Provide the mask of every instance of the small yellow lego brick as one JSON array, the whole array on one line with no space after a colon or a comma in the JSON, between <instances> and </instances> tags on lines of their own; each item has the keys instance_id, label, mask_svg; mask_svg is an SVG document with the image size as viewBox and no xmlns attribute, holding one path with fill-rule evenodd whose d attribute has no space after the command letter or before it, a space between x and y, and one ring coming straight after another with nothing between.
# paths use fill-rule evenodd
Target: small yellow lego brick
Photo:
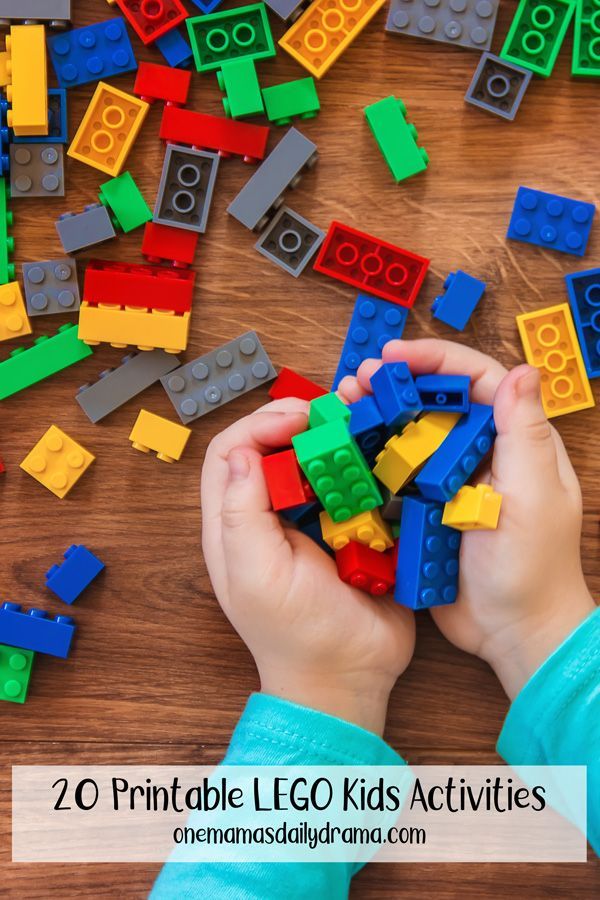
<instances>
[{"instance_id":1,"label":"small yellow lego brick","mask_svg":"<svg viewBox=\"0 0 600 900\"><path fill-rule=\"evenodd\" d=\"M382 519L378 509L372 509L340 523L334 523L326 511L320 512L320 522L323 539L333 550L340 550L352 540L357 541L381 553L393 545L393 538L390 526Z\"/></svg>"},{"instance_id":2,"label":"small yellow lego brick","mask_svg":"<svg viewBox=\"0 0 600 900\"><path fill-rule=\"evenodd\" d=\"M56 426L52 425L19 466L58 497L63 499L96 458L93 455Z\"/></svg>"},{"instance_id":3,"label":"small yellow lego brick","mask_svg":"<svg viewBox=\"0 0 600 900\"><path fill-rule=\"evenodd\" d=\"M12 282L0 286L0 342L32 333L31 325L27 313L19 282Z\"/></svg>"},{"instance_id":4,"label":"small yellow lego brick","mask_svg":"<svg viewBox=\"0 0 600 900\"><path fill-rule=\"evenodd\" d=\"M191 433L191 429L145 410L141 409L129 437L133 447L141 452L148 453L152 450L157 453L157 458L168 463L172 463L180 459Z\"/></svg>"},{"instance_id":5,"label":"small yellow lego brick","mask_svg":"<svg viewBox=\"0 0 600 900\"><path fill-rule=\"evenodd\" d=\"M466 485L461 488L452 500L448 501L445 505L441 523L460 531L485 530L493 530L497 529L502 500L502 495L498 493L488 484L479 484L474 487Z\"/></svg>"},{"instance_id":6,"label":"small yellow lego brick","mask_svg":"<svg viewBox=\"0 0 600 900\"><path fill-rule=\"evenodd\" d=\"M392 493L396 493L417 474L422 465L441 445L459 419L460 413L442 413L430 412L417 421L409 423L400 434L392 436L386 443L384 448L376 457L376 462L373 473Z\"/></svg>"},{"instance_id":7,"label":"small yellow lego brick","mask_svg":"<svg viewBox=\"0 0 600 900\"><path fill-rule=\"evenodd\" d=\"M69 156L113 176L119 175L147 114L149 109L149 104L104 82L99 82L91 101L68 151Z\"/></svg>"},{"instance_id":8,"label":"small yellow lego brick","mask_svg":"<svg viewBox=\"0 0 600 900\"><path fill-rule=\"evenodd\" d=\"M383 5L386 0L315 0L287 31L279 41L279 45L283 48L313 75L317 78L321 78Z\"/></svg>"},{"instance_id":9,"label":"small yellow lego brick","mask_svg":"<svg viewBox=\"0 0 600 900\"><path fill-rule=\"evenodd\" d=\"M190 320L190 313L177 314L171 311L147 310L139 308L126 307L122 308L114 305L102 304L95 306L83 301L80 308L78 338L89 345L108 343L117 348L124 348L131 344L141 350L150 350L159 348L171 353L179 353L187 348Z\"/></svg>"},{"instance_id":10,"label":"small yellow lego brick","mask_svg":"<svg viewBox=\"0 0 600 900\"><path fill-rule=\"evenodd\" d=\"M6 70L9 81L6 86L6 98L13 106L7 113L7 123L17 136L38 135L47 135L49 126L48 113L47 60L45 37L45 29L43 25L22 25L11 27L10 34L6 38L6 50L8 57L6 64Z\"/></svg>"},{"instance_id":11,"label":"small yellow lego brick","mask_svg":"<svg viewBox=\"0 0 600 900\"><path fill-rule=\"evenodd\" d=\"M4 88L10 84L10 77L8 72L9 64L9 52L0 52L0 87Z\"/></svg>"},{"instance_id":12,"label":"small yellow lego brick","mask_svg":"<svg viewBox=\"0 0 600 900\"><path fill-rule=\"evenodd\" d=\"M530 313L519 315L516 319L527 362L540 371L542 400L546 416L550 418L593 407L595 403L579 345L569 305L564 303Z\"/></svg>"}]
</instances>

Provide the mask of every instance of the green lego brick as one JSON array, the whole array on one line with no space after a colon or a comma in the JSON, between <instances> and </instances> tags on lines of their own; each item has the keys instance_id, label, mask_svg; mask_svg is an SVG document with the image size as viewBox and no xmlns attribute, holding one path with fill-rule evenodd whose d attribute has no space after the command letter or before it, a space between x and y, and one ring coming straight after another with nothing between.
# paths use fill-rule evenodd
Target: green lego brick
<instances>
[{"instance_id":1,"label":"green lego brick","mask_svg":"<svg viewBox=\"0 0 600 900\"><path fill-rule=\"evenodd\" d=\"M600 77L600 3L596 0L576 0L572 65L572 74L576 76Z\"/></svg>"},{"instance_id":2,"label":"green lego brick","mask_svg":"<svg viewBox=\"0 0 600 900\"><path fill-rule=\"evenodd\" d=\"M262 93L266 114L269 120L276 125L288 125L294 116L303 119L314 118L320 109L320 104L314 78L307 77L262 89Z\"/></svg>"},{"instance_id":3,"label":"green lego brick","mask_svg":"<svg viewBox=\"0 0 600 900\"><path fill-rule=\"evenodd\" d=\"M109 209L114 226L126 233L130 232L135 229L152 220L152 213L139 189L130 173L126 172L100 185L99 199L102 204Z\"/></svg>"},{"instance_id":4,"label":"green lego brick","mask_svg":"<svg viewBox=\"0 0 600 900\"><path fill-rule=\"evenodd\" d=\"M265 7L263 2L217 13L189 18L186 21L196 67L200 73L221 68L225 62L243 58L256 60L275 56L275 48Z\"/></svg>"},{"instance_id":5,"label":"green lego brick","mask_svg":"<svg viewBox=\"0 0 600 900\"><path fill-rule=\"evenodd\" d=\"M575 8L575 0L521 0L511 25L503 47L500 56L505 59L518 64L546 78L551 74L573 13Z\"/></svg>"},{"instance_id":6,"label":"green lego brick","mask_svg":"<svg viewBox=\"0 0 600 900\"><path fill-rule=\"evenodd\" d=\"M390 96L364 108L364 113L369 126L394 179L397 183L427 169L429 158L425 149L417 146L418 133L414 125L406 121L407 110L402 100Z\"/></svg>"},{"instance_id":7,"label":"green lego brick","mask_svg":"<svg viewBox=\"0 0 600 900\"><path fill-rule=\"evenodd\" d=\"M12 212L8 210L8 201L10 198L10 187L5 178L0 178L0 284L6 284L15 280L15 265L8 260L14 252L14 238L7 233L13 224L13 216Z\"/></svg>"},{"instance_id":8,"label":"green lego brick","mask_svg":"<svg viewBox=\"0 0 600 900\"><path fill-rule=\"evenodd\" d=\"M26 698L35 653L30 650L14 648L0 643L0 700L17 703L24 703Z\"/></svg>"},{"instance_id":9,"label":"green lego brick","mask_svg":"<svg viewBox=\"0 0 600 900\"><path fill-rule=\"evenodd\" d=\"M77 338L77 326L73 323L65 323L54 336L39 336L31 347L21 347L12 351L8 358L0 362L0 401L22 390L27 388L92 355L93 349Z\"/></svg>"},{"instance_id":10,"label":"green lego brick","mask_svg":"<svg viewBox=\"0 0 600 900\"><path fill-rule=\"evenodd\" d=\"M345 420L338 419L294 436L292 443L301 467L322 504L334 522L341 522L381 505L383 501L375 480L355 441L350 434Z\"/></svg>"},{"instance_id":11,"label":"green lego brick","mask_svg":"<svg viewBox=\"0 0 600 900\"><path fill-rule=\"evenodd\" d=\"M260 114L264 112L264 106L254 60L247 58L224 63L221 69L217 74L219 88L227 94L222 101L225 113L229 117L235 118Z\"/></svg>"},{"instance_id":12,"label":"green lego brick","mask_svg":"<svg viewBox=\"0 0 600 900\"><path fill-rule=\"evenodd\" d=\"M311 401L309 409L309 428L314 428L340 419L347 423L351 420L351 411L340 399L335 393L328 393L317 398Z\"/></svg>"}]
</instances>

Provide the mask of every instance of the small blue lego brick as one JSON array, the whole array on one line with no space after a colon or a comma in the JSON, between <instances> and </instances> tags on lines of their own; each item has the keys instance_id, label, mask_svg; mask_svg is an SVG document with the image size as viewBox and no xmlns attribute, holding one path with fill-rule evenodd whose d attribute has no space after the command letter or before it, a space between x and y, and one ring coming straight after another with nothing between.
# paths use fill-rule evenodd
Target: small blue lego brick
<instances>
[{"instance_id":1,"label":"small blue lego brick","mask_svg":"<svg viewBox=\"0 0 600 900\"><path fill-rule=\"evenodd\" d=\"M190 45L177 28L172 28L160 37L154 42L154 46L160 51L168 65L174 67L189 68L191 64L193 56L193 52Z\"/></svg>"},{"instance_id":2,"label":"small blue lego brick","mask_svg":"<svg viewBox=\"0 0 600 900\"><path fill-rule=\"evenodd\" d=\"M8 173L10 165L8 151L9 147L10 135L9 129L7 123L7 114L9 106L8 101L4 98L0 98L0 176Z\"/></svg>"},{"instance_id":3,"label":"small blue lego brick","mask_svg":"<svg viewBox=\"0 0 600 900\"><path fill-rule=\"evenodd\" d=\"M596 208L594 204L573 199L520 186L517 192L507 234L507 238L582 257L585 252Z\"/></svg>"},{"instance_id":4,"label":"small blue lego brick","mask_svg":"<svg viewBox=\"0 0 600 900\"><path fill-rule=\"evenodd\" d=\"M415 479L415 484L427 499L443 502L451 500L479 465L492 447L495 439L496 431L493 419L493 406L472 403L468 413L462 416L438 449L429 459Z\"/></svg>"},{"instance_id":5,"label":"small blue lego brick","mask_svg":"<svg viewBox=\"0 0 600 900\"><path fill-rule=\"evenodd\" d=\"M373 466L375 462L375 457L383 448L389 436L389 430L385 424L383 417L375 400L372 396L368 395L347 406L351 414L349 426L349 431L356 441L369 466Z\"/></svg>"},{"instance_id":6,"label":"small blue lego brick","mask_svg":"<svg viewBox=\"0 0 600 900\"><path fill-rule=\"evenodd\" d=\"M417 417L423 410L415 384L407 364L404 362L384 363L374 374L371 378L370 383L376 403L382 414L385 424L395 429L401 428Z\"/></svg>"},{"instance_id":7,"label":"small blue lego brick","mask_svg":"<svg viewBox=\"0 0 600 900\"><path fill-rule=\"evenodd\" d=\"M403 498L400 529L399 550L396 573L395 601L407 607L416 610L455 603L458 592L459 556L462 533L442 524L444 504L408 496Z\"/></svg>"},{"instance_id":8,"label":"small blue lego brick","mask_svg":"<svg viewBox=\"0 0 600 900\"><path fill-rule=\"evenodd\" d=\"M31 609L26 613L22 611L22 607L18 604L6 602L0 607L0 642L12 646L63 658L67 658L75 629L74 620L69 616L58 615L54 620L43 610Z\"/></svg>"},{"instance_id":9,"label":"small blue lego brick","mask_svg":"<svg viewBox=\"0 0 600 900\"><path fill-rule=\"evenodd\" d=\"M220 4L223 0L191 0L204 14L208 14L214 11Z\"/></svg>"},{"instance_id":10,"label":"small blue lego brick","mask_svg":"<svg viewBox=\"0 0 600 900\"><path fill-rule=\"evenodd\" d=\"M47 135L13 137L13 143L68 143L67 94L66 90L62 88L56 89L49 89L48 94L48 112L49 130Z\"/></svg>"},{"instance_id":11,"label":"small blue lego brick","mask_svg":"<svg viewBox=\"0 0 600 900\"><path fill-rule=\"evenodd\" d=\"M565 275L565 279L569 296L569 300L587 373L590 378L600 377L600 268Z\"/></svg>"},{"instance_id":12,"label":"small blue lego brick","mask_svg":"<svg viewBox=\"0 0 600 900\"><path fill-rule=\"evenodd\" d=\"M458 269L455 273L450 273L444 283L444 293L434 299L431 310L434 317L461 332L466 326L471 316L481 299L486 288L486 284L478 279Z\"/></svg>"},{"instance_id":13,"label":"small blue lego brick","mask_svg":"<svg viewBox=\"0 0 600 900\"><path fill-rule=\"evenodd\" d=\"M123 17L117 17L106 21L60 33L49 37L47 42L50 57L55 70L59 87L70 88L105 79L138 69Z\"/></svg>"},{"instance_id":14,"label":"small blue lego brick","mask_svg":"<svg viewBox=\"0 0 600 900\"><path fill-rule=\"evenodd\" d=\"M379 358L383 347L389 340L401 338L409 310L394 303L373 297L367 294L358 294L331 390L335 391L343 377L347 375L355 375L360 364L369 357Z\"/></svg>"},{"instance_id":15,"label":"small blue lego brick","mask_svg":"<svg viewBox=\"0 0 600 900\"><path fill-rule=\"evenodd\" d=\"M46 586L62 600L68 604L72 604L83 591L104 568L104 564L83 545L71 545L64 554L65 563L53 566L46 574Z\"/></svg>"},{"instance_id":16,"label":"small blue lego brick","mask_svg":"<svg viewBox=\"0 0 600 900\"><path fill-rule=\"evenodd\" d=\"M300 528L313 521L319 521L319 515L323 508L321 504L317 501L311 501L311 502L292 507L285 510L281 510L279 514L285 519L295 524Z\"/></svg>"},{"instance_id":17,"label":"small blue lego brick","mask_svg":"<svg viewBox=\"0 0 600 900\"><path fill-rule=\"evenodd\" d=\"M464 413L468 412L470 404L469 399L470 377L461 375L422 375L415 378L415 384L425 411Z\"/></svg>"}]
</instances>

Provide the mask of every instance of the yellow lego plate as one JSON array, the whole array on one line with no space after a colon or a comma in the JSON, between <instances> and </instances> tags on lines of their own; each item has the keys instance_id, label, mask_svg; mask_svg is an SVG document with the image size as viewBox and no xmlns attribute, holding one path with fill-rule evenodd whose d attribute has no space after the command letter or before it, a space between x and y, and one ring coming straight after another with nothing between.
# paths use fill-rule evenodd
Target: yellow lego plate
<instances>
[{"instance_id":1,"label":"yellow lego plate","mask_svg":"<svg viewBox=\"0 0 600 900\"><path fill-rule=\"evenodd\" d=\"M95 459L93 455L56 426L52 425L21 463L20 467L62 500L89 467Z\"/></svg>"}]
</instances>

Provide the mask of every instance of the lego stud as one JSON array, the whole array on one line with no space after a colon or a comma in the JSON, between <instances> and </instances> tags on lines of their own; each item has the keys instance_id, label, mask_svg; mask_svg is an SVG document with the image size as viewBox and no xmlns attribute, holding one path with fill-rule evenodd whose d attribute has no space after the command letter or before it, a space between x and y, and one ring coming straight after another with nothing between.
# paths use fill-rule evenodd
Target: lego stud
<instances>
[{"instance_id":1,"label":"lego stud","mask_svg":"<svg viewBox=\"0 0 600 900\"><path fill-rule=\"evenodd\" d=\"M213 28L206 34L206 42L207 46L213 53L217 54L225 52L229 46L229 37L226 31L220 28Z\"/></svg>"},{"instance_id":2,"label":"lego stud","mask_svg":"<svg viewBox=\"0 0 600 900\"><path fill-rule=\"evenodd\" d=\"M315 54L324 50L327 45L327 38L323 31L314 28L308 30L304 39L304 45L309 52Z\"/></svg>"},{"instance_id":3,"label":"lego stud","mask_svg":"<svg viewBox=\"0 0 600 900\"><path fill-rule=\"evenodd\" d=\"M232 32L234 42L240 47L245 48L250 46L256 41L256 32L252 25L247 22L240 22L235 25Z\"/></svg>"},{"instance_id":4,"label":"lego stud","mask_svg":"<svg viewBox=\"0 0 600 900\"><path fill-rule=\"evenodd\" d=\"M486 84L486 88L489 95L499 100L507 96L511 88L510 80L507 75L497 72L489 77Z\"/></svg>"},{"instance_id":5,"label":"lego stud","mask_svg":"<svg viewBox=\"0 0 600 900\"><path fill-rule=\"evenodd\" d=\"M152 21L158 22L165 14L165 8L162 0L142 0L141 7L141 11L146 18Z\"/></svg>"}]
</instances>

